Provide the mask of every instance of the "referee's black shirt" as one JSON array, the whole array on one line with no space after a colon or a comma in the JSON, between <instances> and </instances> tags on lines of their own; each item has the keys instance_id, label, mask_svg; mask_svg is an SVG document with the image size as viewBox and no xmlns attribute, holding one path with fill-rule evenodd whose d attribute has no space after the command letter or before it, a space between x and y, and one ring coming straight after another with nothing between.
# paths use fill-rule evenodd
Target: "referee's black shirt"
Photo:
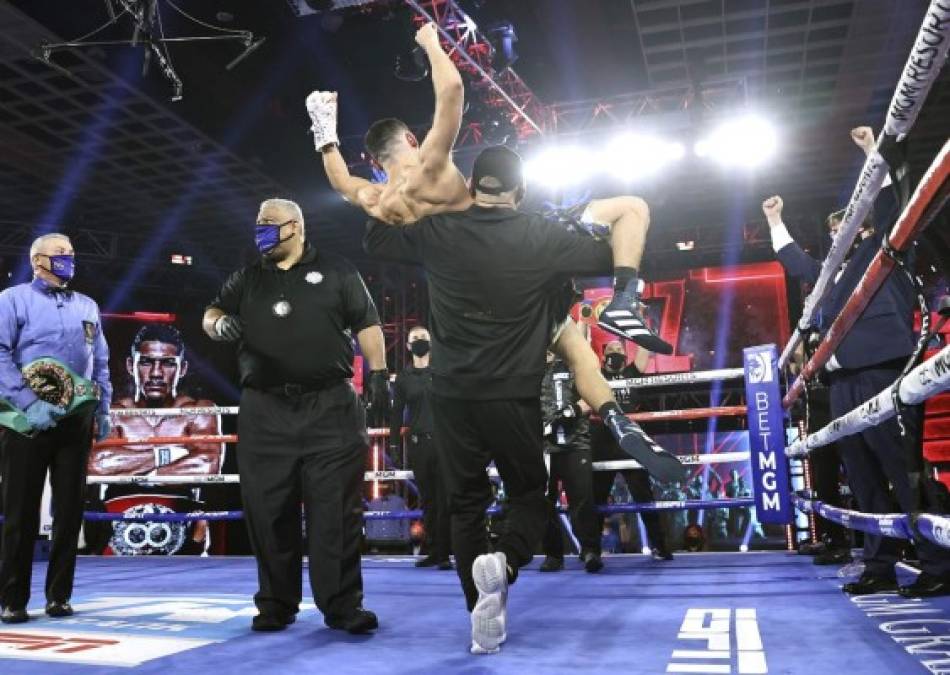
<instances>
[{"instance_id":1,"label":"referee's black shirt","mask_svg":"<svg viewBox=\"0 0 950 675\"><path fill-rule=\"evenodd\" d=\"M564 227L541 216L503 208L486 208L475 205L464 211L434 215L407 226L392 226L370 219L363 245L369 254L385 259L423 265L428 277L431 313L433 392L449 398L483 400L540 397L540 382L545 369L545 351L550 341L555 293L568 276L609 274L612 269L612 253L608 244L566 231Z\"/></svg>"},{"instance_id":2,"label":"referee's black shirt","mask_svg":"<svg viewBox=\"0 0 950 675\"><path fill-rule=\"evenodd\" d=\"M244 335L238 346L241 386L261 388L286 384L321 385L353 377L354 351L352 336L367 327L379 324L377 310L356 268L347 259L307 247L300 261L288 270L282 270L265 257L235 272L226 280L219 293L209 306L239 317L244 322ZM282 318L274 312L275 304L282 300L290 303L290 313Z\"/></svg>"}]
</instances>

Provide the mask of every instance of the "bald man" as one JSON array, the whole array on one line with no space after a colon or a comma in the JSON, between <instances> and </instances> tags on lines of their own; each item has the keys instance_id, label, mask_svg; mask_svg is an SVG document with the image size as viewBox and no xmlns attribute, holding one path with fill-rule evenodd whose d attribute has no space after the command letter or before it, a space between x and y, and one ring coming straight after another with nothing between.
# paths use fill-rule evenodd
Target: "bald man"
<instances>
[{"instance_id":1,"label":"bald man","mask_svg":"<svg viewBox=\"0 0 950 675\"><path fill-rule=\"evenodd\" d=\"M356 268L347 260L309 245L300 206L288 200L273 199L262 202L255 227L255 241L262 258L231 275L204 313L203 328L212 339L236 343L242 393L238 421L238 461L245 516L258 567L259 589L254 599L260 613L252 621L253 630L278 632L294 622L302 595L301 502L306 516L310 584L316 604L329 627L362 634L377 628L377 615L363 608L360 544L363 524L361 492L368 440L365 410L352 386L355 337L370 368L369 387L378 406L388 401L385 347L376 308Z\"/></svg>"}]
</instances>

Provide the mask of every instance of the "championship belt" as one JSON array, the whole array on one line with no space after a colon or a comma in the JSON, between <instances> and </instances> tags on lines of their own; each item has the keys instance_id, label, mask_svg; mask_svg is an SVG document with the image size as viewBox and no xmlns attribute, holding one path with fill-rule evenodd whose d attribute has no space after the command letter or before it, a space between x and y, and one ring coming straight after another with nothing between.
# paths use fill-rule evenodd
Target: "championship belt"
<instances>
[{"instance_id":1,"label":"championship belt","mask_svg":"<svg viewBox=\"0 0 950 675\"><path fill-rule=\"evenodd\" d=\"M33 361L22 368L23 377L37 397L51 404L65 409L64 417L81 412L97 405L101 395L99 385L79 375L57 359L45 357ZM24 435L31 435L33 431L27 420L25 413L7 400L0 398L0 425Z\"/></svg>"}]
</instances>

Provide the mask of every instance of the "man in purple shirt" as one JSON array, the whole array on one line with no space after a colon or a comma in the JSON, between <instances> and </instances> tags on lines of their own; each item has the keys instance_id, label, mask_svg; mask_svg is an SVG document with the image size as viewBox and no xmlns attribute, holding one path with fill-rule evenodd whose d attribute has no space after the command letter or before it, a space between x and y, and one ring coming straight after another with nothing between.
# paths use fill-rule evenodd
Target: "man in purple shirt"
<instances>
[{"instance_id":1,"label":"man in purple shirt","mask_svg":"<svg viewBox=\"0 0 950 675\"><path fill-rule=\"evenodd\" d=\"M25 413L31 431L26 435L5 428L0 435L0 472L2 476L3 532L2 559L0 563L0 622L19 623L29 620L25 609L29 599L33 549L39 528L39 513L44 481L49 469L54 511L51 554L46 577L46 614L56 618L73 614L69 601L72 590L79 530L81 525L87 461L95 426L97 439L107 436L110 428L108 413L112 393L108 367L108 348L102 332L98 305L88 297L66 288L74 270L74 253L70 240L62 234L48 234L35 239L29 251L34 280L0 292L0 398ZM98 405L70 411L37 397L20 370L35 360L46 357L56 359L80 376L96 382L100 392Z\"/></svg>"}]
</instances>

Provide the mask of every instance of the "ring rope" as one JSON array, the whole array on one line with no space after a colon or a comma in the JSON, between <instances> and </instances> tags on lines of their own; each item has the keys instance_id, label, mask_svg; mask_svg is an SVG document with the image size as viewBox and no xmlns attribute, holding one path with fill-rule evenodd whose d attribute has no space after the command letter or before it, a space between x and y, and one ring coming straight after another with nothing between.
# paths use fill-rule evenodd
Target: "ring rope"
<instances>
[{"instance_id":1,"label":"ring rope","mask_svg":"<svg viewBox=\"0 0 950 675\"><path fill-rule=\"evenodd\" d=\"M786 450L787 457L801 457L844 436L854 434L881 423L895 415L894 402L892 395L892 388L888 387L877 395L815 432L790 444ZM946 345L936 354L916 367L901 379L897 391L899 401L905 405L916 405L930 397L950 388L950 345Z\"/></svg>"},{"instance_id":2,"label":"ring rope","mask_svg":"<svg viewBox=\"0 0 950 675\"><path fill-rule=\"evenodd\" d=\"M901 513L878 514L866 513L834 507L818 500L810 500L794 494L791 501L801 511L808 514L816 514L850 529L883 536L913 540L916 535L944 548L950 548L950 517L933 514L920 514L912 517Z\"/></svg>"},{"instance_id":3,"label":"ring rope","mask_svg":"<svg viewBox=\"0 0 950 675\"><path fill-rule=\"evenodd\" d=\"M943 145L940 152L918 185L910 201L884 241L884 247L877 253L839 315L837 316L816 350L792 384L783 400L783 405L787 408L801 395L805 382L813 377L829 360L897 263L886 251L888 247L899 253L907 250L950 198L950 140Z\"/></svg>"},{"instance_id":4,"label":"ring rope","mask_svg":"<svg viewBox=\"0 0 950 675\"><path fill-rule=\"evenodd\" d=\"M727 499L684 501L669 501L605 505L596 507L599 514L610 514L689 510L701 510L717 508L737 508L754 506L754 498L734 498ZM86 511L83 515L85 521L136 521L159 522L189 522L201 520L214 521L243 519L244 511L200 511L184 513L133 514ZM423 517L423 511L418 510L364 511L362 515L367 520L417 519ZM494 506L485 510L487 515L496 515L502 513L503 507Z\"/></svg>"},{"instance_id":5,"label":"ring rope","mask_svg":"<svg viewBox=\"0 0 950 675\"><path fill-rule=\"evenodd\" d=\"M911 129L924 102L946 59L950 42L950 7L945 0L932 0L895 90L884 124L884 134L902 140ZM883 184L888 166L876 148L867 157L839 228L813 289L806 299L801 319L780 357L779 368L783 368L802 339L803 332L812 326L816 310L856 236L860 225L864 220Z\"/></svg>"},{"instance_id":6,"label":"ring rope","mask_svg":"<svg viewBox=\"0 0 950 675\"><path fill-rule=\"evenodd\" d=\"M240 474L214 474L210 475L137 475L87 476L87 484L108 485L112 484L127 485L190 485L213 484L240 484ZM680 462L685 465L702 465L748 461L751 453L742 451L679 456ZM414 473L410 470L378 470L364 472L365 481L384 480L414 480ZM642 469L642 465L631 459L594 462L590 465L594 471L616 471ZM500 476L494 467L488 469L489 476L495 478Z\"/></svg>"}]
</instances>

